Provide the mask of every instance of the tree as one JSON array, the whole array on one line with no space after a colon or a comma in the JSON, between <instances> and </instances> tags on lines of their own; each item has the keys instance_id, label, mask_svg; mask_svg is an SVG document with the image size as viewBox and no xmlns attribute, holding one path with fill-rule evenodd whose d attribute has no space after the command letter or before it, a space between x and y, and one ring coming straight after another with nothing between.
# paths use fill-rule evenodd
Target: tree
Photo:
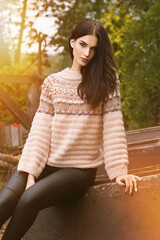
<instances>
[{"instance_id":1,"label":"tree","mask_svg":"<svg viewBox=\"0 0 160 240\"><path fill-rule=\"evenodd\" d=\"M159 83L159 46L160 42L159 37L159 4L160 4L159 0L137 0L133 1L129 0L71 0L65 1L41 0L43 1L33 0L28 4L28 8L35 12L35 19L41 16L54 18L55 23L56 33L51 36L48 36L42 33L42 52L43 58L41 63L45 66L50 66L49 61L52 65L51 71L57 71L64 67L69 63L68 42L69 33L75 24L85 18L99 19L103 23L109 34L112 44L118 68L118 72L121 80L121 90L122 105L126 127L130 129L155 125L160 124L159 107L160 98ZM26 24L29 28L28 38L31 41L27 44L31 46L38 41L39 32L34 28L34 20L27 19ZM62 54L56 56L48 61L47 58L48 57L47 48L54 45L57 49L63 47ZM35 63L36 53L31 53L28 57L30 62Z\"/></svg>"},{"instance_id":2,"label":"tree","mask_svg":"<svg viewBox=\"0 0 160 240\"><path fill-rule=\"evenodd\" d=\"M69 51L68 44L68 38L71 31L74 25L85 18L99 19L105 11L107 11L108 2L110 2L111 1L99 0L90 1L88 0L84 0L52 1L53 0L45 1L39 1L35 0L31 2L33 3L31 8L36 12L35 17L43 16L50 17L54 17L57 30L55 34L49 39L48 44L48 45L52 46L52 45L56 46L57 49L61 47L63 47L64 51L63 52L64 54ZM33 22L30 23L31 29L31 33L36 31L31 27L33 26Z\"/></svg>"},{"instance_id":3,"label":"tree","mask_svg":"<svg viewBox=\"0 0 160 240\"><path fill-rule=\"evenodd\" d=\"M20 29L18 42L15 56L15 62L19 62L21 53L21 48L22 42L23 32L25 28L25 20L26 16L27 4L27 0L24 0L23 3L23 7L21 15L21 20Z\"/></svg>"},{"instance_id":4,"label":"tree","mask_svg":"<svg viewBox=\"0 0 160 240\"><path fill-rule=\"evenodd\" d=\"M159 13L158 15L159 7L159 1L149 1L145 0L137 1L126 1L116 0L118 1L111 2L108 7L109 11L100 19L106 28L111 40L121 82L121 92L122 106L126 128L129 129L145 127L157 125L160 123L159 115L160 111L159 106L160 99L159 94L160 94L159 87L159 55L158 51L160 42L159 39Z\"/></svg>"},{"instance_id":5,"label":"tree","mask_svg":"<svg viewBox=\"0 0 160 240\"><path fill-rule=\"evenodd\" d=\"M123 93L123 105L126 118L128 118L128 123L135 127L143 127L152 126L160 124L160 84L159 82L160 70L159 66L160 62L160 53L159 55L160 41L159 26L160 18L159 14L160 8L160 1L155 1L147 10L147 12L142 14L139 19L133 19L128 25L125 33L123 53L123 64L122 80L123 78L122 86L124 90Z\"/></svg>"}]
</instances>

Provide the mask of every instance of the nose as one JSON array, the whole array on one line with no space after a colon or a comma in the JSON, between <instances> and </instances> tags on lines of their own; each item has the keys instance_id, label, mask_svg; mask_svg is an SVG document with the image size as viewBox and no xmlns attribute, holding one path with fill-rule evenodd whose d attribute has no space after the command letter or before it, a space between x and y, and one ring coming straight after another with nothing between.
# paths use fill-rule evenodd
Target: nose
<instances>
[{"instance_id":1,"label":"nose","mask_svg":"<svg viewBox=\"0 0 160 240\"><path fill-rule=\"evenodd\" d=\"M88 56L89 58L90 50L89 48L85 48L84 54L87 58Z\"/></svg>"}]
</instances>

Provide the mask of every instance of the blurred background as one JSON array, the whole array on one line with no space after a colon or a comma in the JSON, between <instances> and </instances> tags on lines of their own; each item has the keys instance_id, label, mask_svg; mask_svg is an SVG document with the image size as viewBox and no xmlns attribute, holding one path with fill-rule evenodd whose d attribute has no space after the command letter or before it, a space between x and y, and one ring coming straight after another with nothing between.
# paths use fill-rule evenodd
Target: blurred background
<instances>
[{"instance_id":1,"label":"blurred background","mask_svg":"<svg viewBox=\"0 0 160 240\"><path fill-rule=\"evenodd\" d=\"M77 23L85 18L97 19L101 21L106 29L111 40L121 83L121 96L124 121L126 130L132 130L160 125L160 30L160 0L90 0L70 0L66 1L50 0L0 0L0 151L4 152L8 152L8 146L22 146L29 130L32 119L37 108L40 91L40 87L45 77L66 67L71 66L71 62L68 45L68 40L71 30Z\"/></svg>"}]
</instances>

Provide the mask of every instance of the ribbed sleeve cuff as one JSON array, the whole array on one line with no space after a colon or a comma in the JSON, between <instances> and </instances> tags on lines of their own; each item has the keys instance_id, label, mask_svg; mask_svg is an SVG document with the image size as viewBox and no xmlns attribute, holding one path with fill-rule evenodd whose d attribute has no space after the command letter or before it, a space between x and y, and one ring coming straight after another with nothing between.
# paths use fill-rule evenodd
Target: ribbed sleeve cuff
<instances>
[{"instance_id":1,"label":"ribbed sleeve cuff","mask_svg":"<svg viewBox=\"0 0 160 240\"><path fill-rule=\"evenodd\" d=\"M17 169L17 171L21 171L26 172L33 175L37 178L38 178L41 173L43 169L43 168L38 167L35 165L31 165L33 166L26 164L25 164L21 162L19 162Z\"/></svg>"},{"instance_id":2,"label":"ribbed sleeve cuff","mask_svg":"<svg viewBox=\"0 0 160 240\"><path fill-rule=\"evenodd\" d=\"M121 175L127 174L128 173L128 169L127 165L123 164L124 165L117 165L111 168L110 170L106 169L106 166L105 168L107 172L108 176L110 179L111 180L112 180L117 177Z\"/></svg>"}]
</instances>

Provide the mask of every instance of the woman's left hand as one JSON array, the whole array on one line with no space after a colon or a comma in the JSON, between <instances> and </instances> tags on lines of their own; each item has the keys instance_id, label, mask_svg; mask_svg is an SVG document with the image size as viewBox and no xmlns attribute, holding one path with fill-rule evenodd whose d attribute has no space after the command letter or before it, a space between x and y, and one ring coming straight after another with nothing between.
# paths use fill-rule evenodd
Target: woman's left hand
<instances>
[{"instance_id":1,"label":"woman's left hand","mask_svg":"<svg viewBox=\"0 0 160 240\"><path fill-rule=\"evenodd\" d=\"M27 189L35 184L35 176L31 174L28 174L27 182L26 185L26 189L24 190L28 190Z\"/></svg>"},{"instance_id":2,"label":"woman's left hand","mask_svg":"<svg viewBox=\"0 0 160 240\"><path fill-rule=\"evenodd\" d=\"M127 175L123 175L116 177L116 181L118 185L119 184L121 186L125 186L125 193L128 193L130 195L133 193L133 189L136 193L137 191L137 181L140 180L141 180L141 178L135 175L129 174L125 174Z\"/></svg>"}]
</instances>

